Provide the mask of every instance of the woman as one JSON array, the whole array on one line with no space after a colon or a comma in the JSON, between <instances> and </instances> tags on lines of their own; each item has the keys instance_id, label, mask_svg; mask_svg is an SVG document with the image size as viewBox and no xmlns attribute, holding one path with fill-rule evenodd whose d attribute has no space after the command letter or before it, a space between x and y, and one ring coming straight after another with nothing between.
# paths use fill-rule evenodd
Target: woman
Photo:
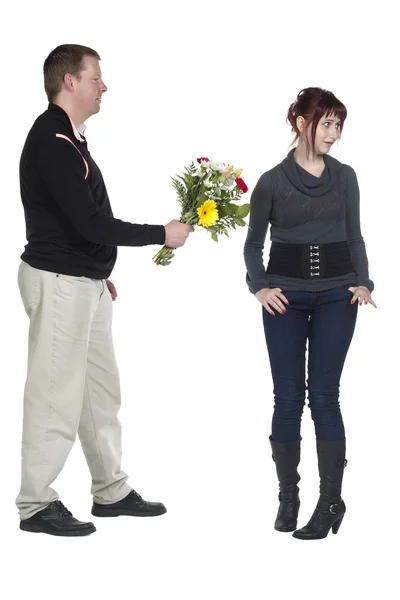
<instances>
[{"instance_id":1,"label":"woman","mask_svg":"<svg viewBox=\"0 0 400 600\"><path fill-rule=\"evenodd\" d=\"M278 531L295 531L294 537L302 539L320 539L339 530L346 508L341 496L343 470L347 463L345 456L345 432L339 405L339 381L356 322L358 306L369 303L376 307L371 295L374 286L368 275L368 263L364 241L360 230L358 182L354 170L328 155L332 145L340 138L347 113L345 106L330 92L319 88L305 88L288 110L288 119L298 144L281 163L261 176L252 194L249 230L244 249L248 286L262 305L264 327L274 386L275 401L270 442L278 476L280 504L275 526ZM320 480L320 497L308 525L296 531L300 503L298 483L300 479L297 469L300 459L300 429L306 388L315 429ZM263 249L269 222L271 225L271 245L269 262L266 271L263 262ZM306 346L308 340L307 388L305 384Z\"/></svg>"}]
</instances>

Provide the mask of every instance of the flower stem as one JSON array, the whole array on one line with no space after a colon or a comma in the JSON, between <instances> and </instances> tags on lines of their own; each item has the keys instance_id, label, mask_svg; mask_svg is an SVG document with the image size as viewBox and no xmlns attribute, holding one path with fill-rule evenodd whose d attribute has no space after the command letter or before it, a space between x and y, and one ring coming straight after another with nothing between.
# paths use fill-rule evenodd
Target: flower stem
<instances>
[{"instance_id":1,"label":"flower stem","mask_svg":"<svg viewBox=\"0 0 400 600\"><path fill-rule=\"evenodd\" d=\"M174 255L174 248L171 248L164 245L157 253L153 258L154 261L157 265L166 266L170 264ZM185 221L179 220L185 224L190 224L197 220L197 214L195 214Z\"/></svg>"}]
</instances>

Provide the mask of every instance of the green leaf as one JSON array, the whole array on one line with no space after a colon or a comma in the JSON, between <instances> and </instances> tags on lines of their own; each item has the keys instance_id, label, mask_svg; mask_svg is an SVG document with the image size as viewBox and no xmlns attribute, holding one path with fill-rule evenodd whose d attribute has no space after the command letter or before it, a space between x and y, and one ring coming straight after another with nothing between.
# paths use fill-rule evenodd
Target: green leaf
<instances>
[{"instance_id":1,"label":"green leaf","mask_svg":"<svg viewBox=\"0 0 400 600\"><path fill-rule=\"evenodd\" d=\"M242 227L247 225L243 219L236 216L234 217L234 221L237 225L242 226Z\"/></svg>"},{"instance_id":2,"label":"green leaf","mask_svg":"<svg viewBox=\"0 0 400 600\"><path fill-rule=\"evenodd\" d=\"M238 209L235 214L238 218L243 219L249 214L250 210L250 206L249 202L238 207Z\"/></svg>"},{"instance_id":3,"label":"green leaf","mask_svg":"<svg viewBox=\"0 0 400 600\"><path fill-rule=\"evenodd\" d=\"M226 215L232 216L236 215L239 207L237 205L229 203L228 203L223 206L226 208Z\"/></svg>"},{"instance_id":4,"label":"green leaf","mask_svg":"<svg viewBox=\"0 0 400 600\"><path fill-rule=\"evenodd\" d=\"M207 200L207 196L205 192L202 192L198 198L196 205L196 208L198 208Z\"/></svg>"},{"instance_id":5,"label":"green leaf","mask_svg":"<svg viewBox=\"0 0 400 600\"><path fill-rule=\"evenodd\" d=\"M222 204L223 205L218 206L219 219L220 218L224 217L228 214L226 210L226 206Z\"/></svg>"}]
</instances>

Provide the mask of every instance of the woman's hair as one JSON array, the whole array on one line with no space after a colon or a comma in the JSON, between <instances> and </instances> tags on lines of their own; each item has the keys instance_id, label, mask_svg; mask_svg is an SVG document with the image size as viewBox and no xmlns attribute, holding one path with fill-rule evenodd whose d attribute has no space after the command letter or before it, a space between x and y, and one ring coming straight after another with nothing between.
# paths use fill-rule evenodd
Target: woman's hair
<instances>
[{"instance_id":1,"label":"woman's hair","mask_svg":"<svg viewBox=\"0 0 400 600\"><path fill-rule=\"evenodd\" d=\"M315 153L315 139L317 126L321 118L325 116L333 116L338 117L341 121L339 127L342 134L344 122L347 116L347 110L344 104L337 99L332 92L316 87L309 87L300 91L295 102L291 104L287 116L287 121L292 127L292 131L295 135L293 140L291 146L299 139L300 135L296 122L297 118L301 115L305 120L305 130L304 130L306 146L308 155L310 151L310 145L307 134L310 129L311 147L313 153Z\"/></svg>"},{"instance_id":2,"label":"woman's hair","mask_svg":"<svg viewBox=\"0 0 400 600\"><path fill-rule=\"evenodd\" d=\"M84 46L72 44L65 44L54 49L45 60L43 69L44 73L44 86L49 102L53 102L58 94L61 90L65 73L70 73L79 79L81 73L84 68L84 58L88 55L100 60L99 54L91 48Z\"/></svg>"}]
</instances>

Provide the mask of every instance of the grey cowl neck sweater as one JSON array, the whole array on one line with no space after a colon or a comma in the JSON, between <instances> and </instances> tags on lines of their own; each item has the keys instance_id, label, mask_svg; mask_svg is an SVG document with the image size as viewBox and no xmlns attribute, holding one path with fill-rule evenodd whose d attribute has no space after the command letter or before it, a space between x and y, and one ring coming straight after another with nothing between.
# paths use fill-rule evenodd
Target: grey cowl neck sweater
<instances>
[{"instance_id":1,"label":"grey cowl neck sweater","mask_svg":"<svg viewBox=\"0 0 400 600\"><path fill-rule=\"evenodd\" d=\"M251 196L251 207L248 233L244 249L247 274L246 279L250 290L253 294L265 287L279 287L286 290L311 291L321 291L341 286L364 285L372 292L374 285L369 278L366 250L360 227L359 202L359 189L356 175L353 169L328 155L324 156L325 168L320 177L316 177L296 163L293 148L282 162L261 176ZM325 244L348 241L354 272L328 279L304 279L266 274L263 258L263 252L266 236L270 225L271 241L301 244Z\"/></svg>"},{"instance_id":2,"label":"grey cowl neck sweater","mask_svg":"<svg viewBox=\"0 0 400 600\"><path fill-rule=\"evenodd\" d=\"M282 161L281 166L285 175L292 185L300 192L308 196L313 197L324 196L330 192L337 184L340 174L340 168L342 165L335 159L326 154L324 158L325 168L320 177L317 177L308 172L295 161L294 154L295 148L289 152L287 157Z\"/></svg>"}]
</instances>

